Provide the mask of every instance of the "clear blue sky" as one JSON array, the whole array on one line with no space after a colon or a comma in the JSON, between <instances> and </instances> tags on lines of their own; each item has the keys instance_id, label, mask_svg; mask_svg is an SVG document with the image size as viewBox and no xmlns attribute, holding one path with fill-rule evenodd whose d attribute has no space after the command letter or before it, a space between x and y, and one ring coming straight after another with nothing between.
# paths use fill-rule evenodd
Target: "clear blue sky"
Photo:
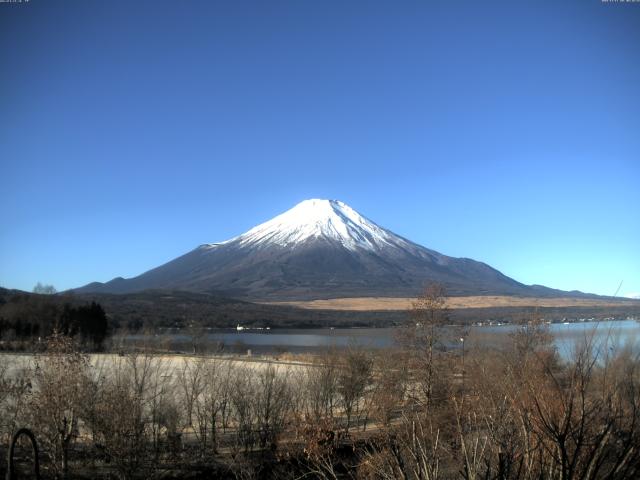
<instances>
[{"instance_id":1,"label":"clear blue sky","mask_svg":"<svg viewBox=\"0 0 640 480\"><path fill-rule=\"evenodd\" d=\"M599 0L553 1L385 1L78 1L31 0L25 3L0 3L0 286L30 290L37 281L54 284L59 290L144 272L203 243L228 239L312 196L340 199L383 226L439 252L482 260L520 281L611 295L623 279L621 294L640 291L640 4L603 3Z\"/></svg>"}]
</instances>

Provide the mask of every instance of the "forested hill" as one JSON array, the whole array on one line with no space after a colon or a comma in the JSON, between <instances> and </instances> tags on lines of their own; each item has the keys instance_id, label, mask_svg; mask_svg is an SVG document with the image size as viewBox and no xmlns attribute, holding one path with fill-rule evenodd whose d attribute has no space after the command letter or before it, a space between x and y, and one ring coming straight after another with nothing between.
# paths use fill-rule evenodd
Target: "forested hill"
<instances>
[{"instance_id":1,"label":"forested hill","mask_svg":"<svg viewBox=\"0 0 640 480\"><path fill-rule=\"evenodd\" d=\"M55 330L66 335L76 337L92 349L100 349L109 332L110 327L105 311L99 303L66 295L44 295L0 288L0 340L3 347L11 348L10 345L31 340L37 341L49 335Z\"/></svg>"}]
</instances>

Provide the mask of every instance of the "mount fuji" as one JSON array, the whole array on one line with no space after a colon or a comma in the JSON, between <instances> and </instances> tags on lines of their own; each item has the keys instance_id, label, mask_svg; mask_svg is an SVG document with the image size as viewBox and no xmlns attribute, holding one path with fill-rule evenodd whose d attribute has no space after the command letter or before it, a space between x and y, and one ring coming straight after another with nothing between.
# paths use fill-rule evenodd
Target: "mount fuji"
<instances>
[{"instance_id":1,"label":"mount fuji","mask_svg":"<svg viewBox=\"0 0 640 480\"><path fill-rule=\"evenodd\" d=\"M130 279L117 278L105 283L94 282L75 291L87 293L129 293L152 289L212 292L254 300L300 300L351 297L388 297L415 296L427 282L434 281L444 284L449 295L494 295L561 296L568 293L539 286L527 286L512 279L486 264L466 258L453 258L416 244L374 223L344 203L336 200L311 199L302 202L285 212L235 238L219 243L205 244L165 264Z\"/></svg>"}]
</instances>

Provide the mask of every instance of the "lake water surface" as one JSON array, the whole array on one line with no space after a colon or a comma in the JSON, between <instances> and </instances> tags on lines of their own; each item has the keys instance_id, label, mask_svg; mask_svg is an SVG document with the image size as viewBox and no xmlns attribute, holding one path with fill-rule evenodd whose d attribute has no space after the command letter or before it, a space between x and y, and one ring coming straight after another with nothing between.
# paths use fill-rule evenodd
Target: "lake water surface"
<instances>
[{"instance_id":1,"label":"lake water surface","mask_svg":"<svg viewBox=\"0 0 640 480\"><path fill-rule=\"evenodd\" d=\"M154 336L156 341L169 343L173 348L189 350L194 342L201 348L208 350L212 348L222 348L226 351L241 353L251 350L255 353L296 352L313 352L331 347L340 348L355 346L370 348L388 348L396 345L397 328L313 329L274 329L268 330L252 330L222 329L208 330L204 333L195 337L185 333L175 332ZM576 346L590 340L596 346L603 346L606 342L606 348L615 348L629 345L637 348L640 337L640 322L633 320L617 320L613 321L562 323L550 324L549 328L559 353L563 356L569 355ZM515 325L494 325L490 326L473 326L466 329L467 333L465 342L467 346L498 346L508 341L510 333L515 332L519 327ZM127 341L141 341L149 338L142 335L129 335ZM450 345L459 348L460 345Z\"/></svg>"}]
</instances>

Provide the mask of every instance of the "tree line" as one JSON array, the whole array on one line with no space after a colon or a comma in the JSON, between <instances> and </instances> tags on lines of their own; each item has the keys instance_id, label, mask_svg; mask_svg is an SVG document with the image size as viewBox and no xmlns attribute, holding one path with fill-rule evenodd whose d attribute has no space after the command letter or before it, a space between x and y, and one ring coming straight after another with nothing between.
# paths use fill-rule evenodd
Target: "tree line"
<instances>
[{"instance_id":1,"label":"tree line","mask_svg":"<svg viewBox=\"0 0 640 480\"><path fill-rule=\"evenodd\" d=\"M55 331L80 340L87 348L101 350L109 332L110 328L106 313L101 305L95 302L80 303L76 301L72 301L65 297L60 297L49 295L35 295L22 293L0 296L0 340L5 350L18 349L32 349L36 345Z\"/></svg>"}]
</instances>

